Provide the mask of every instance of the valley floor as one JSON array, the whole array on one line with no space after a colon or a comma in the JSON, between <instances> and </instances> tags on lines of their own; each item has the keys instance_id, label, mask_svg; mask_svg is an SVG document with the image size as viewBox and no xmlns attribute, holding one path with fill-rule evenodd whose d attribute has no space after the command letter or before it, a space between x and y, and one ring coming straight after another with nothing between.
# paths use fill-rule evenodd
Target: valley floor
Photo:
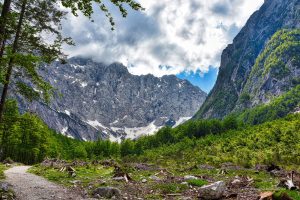
<instances>
[{"instance_id":1,"label":"valley floor","mask_svg":"<svg viewBox=\"0 0 300 200\"><path fill-rule=\"evenodd\" d=\"M48 181L43 178L27 172L30 167L28 166L17 166L9 169L4 172L6 178L6 182L10 184L18 200L42 200L40 199L49 200L68 199L81 200L83 199L80 194Z\"/></svg>"},{"instance_id":2,"label":"valley floor","mask_svg":"<svg viewBox=\"0 0 300 200\"><path fill-rule=\"evenodd\" d=\"M178 165L160 166L156 164L144 163L123 163L120 165L113 160L109 160L98 162L82 162L76 161L68 163L64 161L50 160L34 167L29 172L37 174L66 187L68 187L72 190L88 194L92 197L96 197L97 191L102 190L101 195L107 195L107 193L103 193L103 189L108 190L115 189L120 196L114 199L200 199L208 194L203 193L202 186L206 186L220 181L224 183L224 187L220 189L222 195L218 199L234 200L236 199L245 200L258 199L264 195L274 196L271 199L281 199L285 196L295 200L300 200L300 193L297 191L292 191L284 188L284 186L279 187L278 183L289 175L289 171L272 166L260 165L255 168L245 168L228 163L224 163L221 167L215 167L207 165L197 165L185 168L184 165L178 166ZM66 166L72 166L76 171L76 176L70 176L67 171L62 170ZM300 183L296 181L296 185Z\"/></svg>"}]
</instances>

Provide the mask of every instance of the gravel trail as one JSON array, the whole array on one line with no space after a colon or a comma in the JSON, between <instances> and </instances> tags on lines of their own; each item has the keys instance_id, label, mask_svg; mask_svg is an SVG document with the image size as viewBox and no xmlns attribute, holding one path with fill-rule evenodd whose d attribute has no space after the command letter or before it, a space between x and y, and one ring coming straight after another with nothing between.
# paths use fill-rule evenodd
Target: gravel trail
<instances>
[{"instance_id":1,"label":"gravel trail","mask_svg":"<svg viewBox=\"0 0 300 200\"><path fill-rule=\"evenodd\" d=\"M17 166L9 169L5 171L6 181L13 186L13 189L16 194L18 200L81 200L85 199L80 196L80 195L73 191L71 191L63 187L56 184L50 182L43 178L27 172L30 166Z\"/></svg>"}]
</instances>

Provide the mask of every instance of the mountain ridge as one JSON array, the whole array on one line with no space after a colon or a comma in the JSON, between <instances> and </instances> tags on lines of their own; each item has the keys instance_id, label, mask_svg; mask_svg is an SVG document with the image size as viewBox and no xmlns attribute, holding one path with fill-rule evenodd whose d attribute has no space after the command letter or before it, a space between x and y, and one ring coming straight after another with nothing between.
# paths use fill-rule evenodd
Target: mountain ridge
<instances>
[{"instance_id":1,"label":"mountain ridge","mask_svg":"<svg viewBox=\"0 0 300 200\"><path fill-rule=\"evenodd\" d=\"M186 80L182 80L173 75L164 76L159 78L152 75L146 75L138 76L130 74L127 68L120 63L115 63L108 65L96 62L90 59L84 59L79 57L75 57L68 60L68 63L64 65L59 62L55 62L51 65L42 67L39 73L58 90L49 106L38 102L29 103L24 100L18 101L22 110L29 110L36 113L52 128L68 136L84 140L95 140L102 138L120 141L123 138L129 138L133 139L145 134L151 134L163 126L168 125L172 126L180 121L183 122L194 115L194 114L200 107L206 97L206 93Z\"/></svg>"},{"instance_id":2,"label":"mountain ridge","mask_svg":"<svg viewBox=\"0 0 300 200\"><path fill-rule=\"evenodd\" d=\"M221 58L221 66L216 84L203 105L194 117L195 118L222 118L234 110L242 94L243 89L248 79L257 57L262 52L270 38L279 30L283 28L287 28L291 29L296 28L300 28L300 2L297 0L286 1L282 0L266 0L260 9L253 14L249 19L238 35L234 39L232 44L229 44L223 52Z\"/></svg>"}]
</instances>

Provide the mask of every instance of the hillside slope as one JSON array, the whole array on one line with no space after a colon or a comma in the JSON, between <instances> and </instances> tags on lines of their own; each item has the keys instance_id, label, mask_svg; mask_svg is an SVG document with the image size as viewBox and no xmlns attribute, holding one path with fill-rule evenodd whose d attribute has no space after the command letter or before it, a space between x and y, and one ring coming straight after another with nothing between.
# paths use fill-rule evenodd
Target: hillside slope
<instances>
[{"instance_id":1,"label":"hillside slope","mask_svg":"<svg viewBox=\"0 0 300 200\"><path fill-rule=\"evenodd\" d=\"M254 75L252 72L259 54L264 50L270 38L279 30L284 28L289 29L295 29L300 28L300 4L299 0L266 0L262 7L252 15L245 26L236 37L232 43L223 51L219 75L216 84L203 105L194 118L222 118L234 110L238 110L244 107L250 106L251 107L259 103L269 101L271 97L266 94L271 93L274 95L279 95L291 88L292 80L290 78L287 84L281 84L291 74L295 77L299 75L299 63L295 61L289 69L291 73L281 74L280 81L272 81L275 79L270 79L273 75L280 72L274 68L266 73L269 75L264 78L266 87L262 87L256 79L259 75ZM242 105L244 99L250 99L247 93L251 96L253 91L249 88L256 88L258 89L253 96L257 101L246 106ZM292 57L287 58L284 55L281 60L289 65L293 59ZM294 39L299 40L298 35ZM262 64L258 64L259 69ZM275 37L282 34L278 33Z\"/></svg>"}]
</instances>

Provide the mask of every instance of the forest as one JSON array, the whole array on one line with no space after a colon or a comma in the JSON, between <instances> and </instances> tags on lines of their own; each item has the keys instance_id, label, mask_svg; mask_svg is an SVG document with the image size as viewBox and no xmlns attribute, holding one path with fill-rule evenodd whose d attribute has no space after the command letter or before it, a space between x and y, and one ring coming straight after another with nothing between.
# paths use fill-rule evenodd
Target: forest
<instances>
[{"instance_id":1,"label":"forest","mask_svg":"<svg viewBox=\"0 0 300 200\"><path fill-rule=\"evenodd\" d=\"M120 144L106 140L100 140L92 142L81 141L69 138L53 131L37 116L31 113L20 114L16 100L8 100L5 106L4 124L1 128L0 136L1 152L1 160L9 159L27 164L32 164L41 162L46 158L54 158L70 160L78 159L85 160L105 159L109 158L122 159L137 159L156 160L157 156L166 156L168 159L173 157L178 159L182 157L175 153L187 153L194 156L195 151L200 154L197 158L200 162L208 162L214 164L219 164L223 162L228 161L243 165L252 165L260 161L268 163L275 162L285 162L294 165L299 164L298 159L292 159L300 153L300 149L299 144L295 143L300 136L300 132L299 114L290 114L299 106L300 96L300 85L292 90L281 96L274 99L271 103L229 115L222 120L191 120L175 128L165 127L158 131L155 135L145 136L139 138L135 140L124 139ZM291 147L293 150L291 155ZM277 154L282 157L275 156Z\"/></svg>"}]
</instances>

